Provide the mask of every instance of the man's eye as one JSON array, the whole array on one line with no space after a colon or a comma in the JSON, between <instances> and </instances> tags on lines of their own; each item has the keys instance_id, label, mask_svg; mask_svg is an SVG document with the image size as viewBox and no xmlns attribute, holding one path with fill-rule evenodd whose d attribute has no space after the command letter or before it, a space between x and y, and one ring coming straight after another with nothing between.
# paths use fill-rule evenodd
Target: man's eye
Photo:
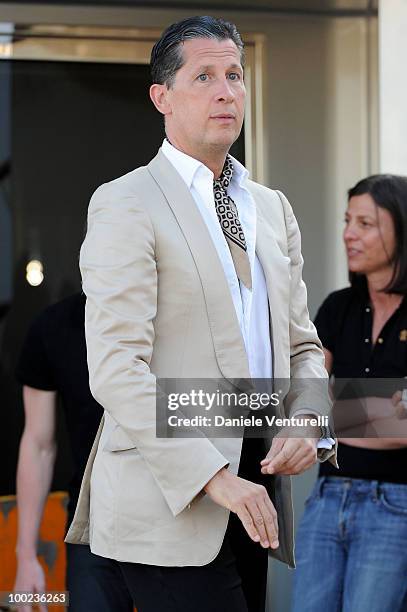
<instances>
[{"instance_id":1,"label":"man's eye","mask_svg":"<svg viewBox=\"0 0 407 612\"><path fill-rule=\"evenodd\" d=\"M229 79L233 81L241 80L240 79L240 74L236 73L230 73L229 75Z\"/></svg>"},{"instance_id":2,"label":"man's eye","mask_svg":"<svg viewBox=\"0 0 407 612\"><path fill-rule=\"evenodd\" d=\"M198 81L199 79L202 83L203 82L207 81L208 77L209 76L205 73L198 75Z\"/></svg>"}]
</instances>

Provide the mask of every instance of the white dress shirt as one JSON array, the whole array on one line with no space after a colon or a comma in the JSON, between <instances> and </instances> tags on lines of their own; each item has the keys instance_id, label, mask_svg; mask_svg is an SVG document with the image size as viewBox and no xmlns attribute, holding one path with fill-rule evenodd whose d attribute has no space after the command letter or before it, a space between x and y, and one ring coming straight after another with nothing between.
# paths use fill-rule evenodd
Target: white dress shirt
<instances>
[{"instance_id":1,"label":"white dress shirt","mask_svg":"<svg viewBox=\"0 0 407 612\"><path fill-rule=\"evenodd\" d=\"M227 192L233 200L237 208L240 222L244 232L252 277L252 290L247 289L238 279L230 250L218 219L215 207L213 187L214 174L208 167L198 160L178 150L165 139L162 145L162 152L172 164L186 184L205 222L221 262L228 283L245 346L248 359L251 378L272 379L272 349L270 335L269 307L266 282L263 270L255 251L257 214L255 202L245 185L249 172L241 163L231 156L233 167L233 175ZM334 441L329 438L318 442L318 447L330 448ZM312 413L312 410L302 410L297 413Z\"/></svg>"},{"instance_id":2,"label":"white dress shirt","mask_svg":"<svg viewBox=\"0 0 407 612\"><path fill-rule=\"evenodd\" d=\"M180 151L164 139L162 151L178 172L186 184L205 222L221 262L230 290L239 324L244 341L248 358L250 374L252 378L272 379L272 355L270 337L268 300L266 282L262 267L255 253L256 235L256 206L250 193L244 185L249 172L236 159L232 158L234 172L228 191L236 206L245 236L252 277L252 291L248 290L238 279L229 247L218 220L214 202L213 182L214 178L212 171L202 163Z\"/></svg>"}]
</instances>

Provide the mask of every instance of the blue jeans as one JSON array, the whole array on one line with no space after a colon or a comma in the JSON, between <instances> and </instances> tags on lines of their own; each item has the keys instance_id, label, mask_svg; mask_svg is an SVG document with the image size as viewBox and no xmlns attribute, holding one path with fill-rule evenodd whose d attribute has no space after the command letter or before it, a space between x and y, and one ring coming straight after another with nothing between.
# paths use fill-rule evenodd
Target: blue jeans
<instances>
[{"instance_id":1,"label":"blue jeans","mask_svg":"<svg viewBox=\"0 0 407 612\"><path fill-rule=\"evenodd\" d=\"M296 540L297 568L294 572L294 587L292 612L317 612L325 609L331 612L407 612L407 485L366 480L335 477L323 477L318 479L305 505L305 510L298 529Z\"/></svg>"}]
</instances>

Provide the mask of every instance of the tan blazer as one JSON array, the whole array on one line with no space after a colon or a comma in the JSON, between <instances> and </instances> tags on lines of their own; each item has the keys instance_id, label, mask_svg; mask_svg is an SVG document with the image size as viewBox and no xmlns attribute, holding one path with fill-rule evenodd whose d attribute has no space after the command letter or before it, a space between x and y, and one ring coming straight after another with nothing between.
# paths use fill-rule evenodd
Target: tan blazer
<instances>
[{"instance_id":1,"label":"tan blazer","mask_svg":"<svg viewBox=\"0 0 407 612\"><path fill-rule=\"evenodd\" d=\"M195 497L222 466L237 474L242 439L168 439L155 437L155 378L250 378L245 348L228 285L220 261L205 224L187 186L161 151L149 164L98 188L89 205L88 231L79 257L86 302L86 333L91 394L106 409L86 467L76 512L65 541L72 543L90 543L93 553L118 560L165 566L204 565L216 558L226 530L229 512L211 501L208 495ZM307 310L306 288L303 282L299 230L290 205L282 194L250 181L248 185L257 206L257 254L265 273L270 307L274 377L327 377L321 346ZM273 498L279 518L280 548L270 554L293 566L293 520L290 477L271 477ZM289 394L285 406L286 413L309 406L306 392ZM325 414L331 409L326 392L311 407ZM325 458L336 453L327 451Z\"/></svg>"}]
</instances>

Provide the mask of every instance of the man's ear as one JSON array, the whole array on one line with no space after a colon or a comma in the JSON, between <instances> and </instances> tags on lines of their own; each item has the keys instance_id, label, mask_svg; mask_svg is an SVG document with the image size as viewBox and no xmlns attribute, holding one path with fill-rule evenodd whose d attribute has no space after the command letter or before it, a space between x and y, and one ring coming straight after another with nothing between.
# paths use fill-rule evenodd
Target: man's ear
<instances>
[{"instance_id":1,"label":"man's ear","mask_svg":"<svg viewBox=\"0 0 407 612\"><path fill-rule=\"evenodd\" d=\"M157 110L164 115L170 114L171 110L171 107L168 100L168 87L164 84L154 84L150 86L149 94L150 92L150 97Z\"/></svg>"}]
</instances>

